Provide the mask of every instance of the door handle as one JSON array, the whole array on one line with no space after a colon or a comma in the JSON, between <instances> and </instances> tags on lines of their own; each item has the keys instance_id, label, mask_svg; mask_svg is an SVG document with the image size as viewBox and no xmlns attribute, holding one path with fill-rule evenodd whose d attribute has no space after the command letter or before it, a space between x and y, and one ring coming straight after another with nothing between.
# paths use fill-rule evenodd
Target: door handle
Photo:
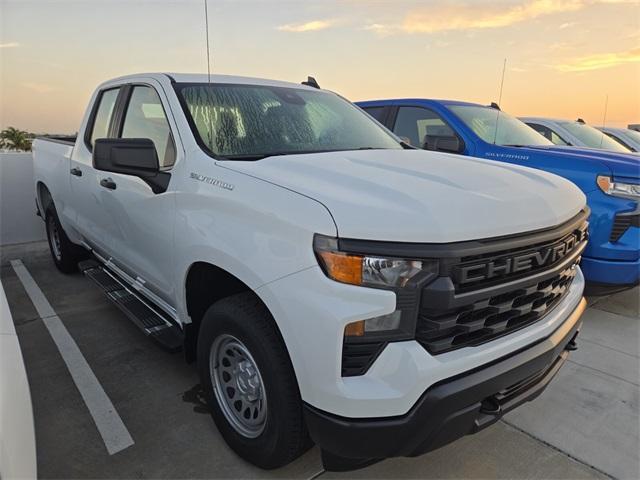
<instances>
[{"instance_id":1,"label":"door handle","mask_svg":"<svg viewBox=\"0 0 640 480\"><path fill-rule=\"evenodd\" d=\"M70 174L78 177L82 176L82 170L81 170L78 168L75 167L70 170Z\"/></svg>"},{"instance_id":2,"label":"door handle","mask_svg":"<svg viewBox=\"0 0 640 480\"><path fill-rule=\"evenodd\" d=\"M112 190L116 190L116 183L110 178L104 178L100 180L100 185L105 188Z\"/></svg>"}]
</instances>

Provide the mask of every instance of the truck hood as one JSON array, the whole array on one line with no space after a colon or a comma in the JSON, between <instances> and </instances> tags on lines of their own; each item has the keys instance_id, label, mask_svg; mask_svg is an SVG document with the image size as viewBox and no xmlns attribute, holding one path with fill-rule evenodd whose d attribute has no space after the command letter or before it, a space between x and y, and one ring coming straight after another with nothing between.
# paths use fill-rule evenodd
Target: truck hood
<instances>
[{"instance_id":1,"label":"truck hood","mask_svg":"<svg viewBox=\"0 0 640 480\"><path fill-rule=\"evenodd\" d=\"M541 150L555 153L577 159L583 159L589 161L597 161L609 170L614 177L636 178L640 178L640 155L631 153L627 154L580 147L564 146L542 146L540 147L528 147L529 149L537 151Z\"/></svg>"},{"instance_id":2,"label":"truck hood","mask_svg":"<svg viewBox=\"0 0 640 480\"><path fill-rule=\"evenodd\" d=\"M417 150L367 150L267 157L258 161L217 161L218 165L262 179L312 198L322 203L334 218L340 237L349 238L407 242L443 243L495 237L549 228L570 219L585 206L585 198L581 191L567 180L541 171L504 163L455 155Z\"/></svg>"}]
</instances>

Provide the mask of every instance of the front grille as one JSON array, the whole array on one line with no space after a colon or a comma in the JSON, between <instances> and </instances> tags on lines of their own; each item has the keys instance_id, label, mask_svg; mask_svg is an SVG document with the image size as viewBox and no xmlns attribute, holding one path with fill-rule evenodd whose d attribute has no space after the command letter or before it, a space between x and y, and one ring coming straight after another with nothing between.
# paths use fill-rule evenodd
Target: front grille
<instances>
[{"instance_id":1,"label":"front grille","mask_svg":"<svg viewBox=\"0 0 640 480\"><path fill-rule=\"evenodd\" d=\"M342 377L364 375L389 342L415 339L430 353L434 355L481 344L511 333L541 320L559 303L569 290L588 239L588 223L589 209L585 208L571 219L553 228L523 234L444 244L418 244L348 239L339 239L340 251L374 256L439 260L438 271L416 276L404 287L395 289L396 307L402 314L402 334L381 332L375 338L366 334L363 338L344 338L342 348Z\"/></svg>"},{"instance_id":2,"label":"front grille","mask_svg":"<svg viewBox=\"0 0 640 480\"><path fill-rule=\"evenodd\" d=\"M416 338L426 350L433 354L438 354L469 346L477 345L528 326L545 316L563 297L567 293L576 273L575 264L553 277L524 287L482 299L464 307L448 311L432 310L425 308L421 309L417 323Z\"/></svg>"},{"instance_id":3,"label":"front grille","mask_svg":"<svg viewBox=\"0 0 640 480\"><path fill-rule=\"evenodd\" d=\"M610 242L616 242L624 235L628 228L632 226L640 227L640 215L616 215L614 221L610 235Z\"/></svg>"}]
</instances>

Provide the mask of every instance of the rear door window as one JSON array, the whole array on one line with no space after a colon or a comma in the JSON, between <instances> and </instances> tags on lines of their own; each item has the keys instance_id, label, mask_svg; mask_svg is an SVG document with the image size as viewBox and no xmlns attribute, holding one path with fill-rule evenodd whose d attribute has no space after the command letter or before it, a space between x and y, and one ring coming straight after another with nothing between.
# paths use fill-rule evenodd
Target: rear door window
<instances>
[{"instance_id":1,"label":"rear door window","mask_svg":"<svg viewBox=\"0 0 640 480\"><path fill-rule=\"evenodd\" d=\"M379 122L383 124L386 116L386 107L363 107L363 110Z\"/></svg>"},{"instance_id":2,"label":"rear door window","mask_svg":"<svg viewBox=\"0 0 640 480\"><path fill-rule=\"evenodd\" d=\"M89 138L89 143L92 148L96 139L105 138L109 138L109 131L116 101L120 88L116 88L102 91L98 100L98 106L93 121Z\"/></svg>"}]
</instances>

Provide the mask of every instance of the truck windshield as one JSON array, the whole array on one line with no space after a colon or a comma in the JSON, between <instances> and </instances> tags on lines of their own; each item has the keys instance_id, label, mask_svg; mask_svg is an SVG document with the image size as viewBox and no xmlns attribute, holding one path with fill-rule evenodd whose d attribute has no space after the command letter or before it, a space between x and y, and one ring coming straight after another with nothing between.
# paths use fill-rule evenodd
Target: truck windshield
<instances>
[{"instance_id":1,"label":"truck windshield","mask_svg":"<svg viewBox=\"0 0 640 480\"><path fill-rule=\"evenodd\" d=\"M631 153L631 151L606 135L602 132L586 124L579 122L560 122L560 125L581 141L585 147L598 149L602 149L624 153Z\"/></svg>"},{"instance_id":2,"label":"truck windshield","mask_svg":"<svg viewBox=\"0 0 640 480\"><path fill-rule=\"evenodd\" d=\"M466 105L453 105L448 107L453 112L484 141L493 144L508 146L546 146L553 145L550 141L518 119L496 109L487 107Z\"/></svg>"},{"instance_id":3,"label":"truck windshield","mask_svg":"<svg viewBox=\"0 0 640 480\"><path fill-rule=\"evenodd\" d=\"M217 158L244 160L254 160L273 155L280 155L368 149L402 149L401 144L367 115L349 102L330 92L306 89L257 85L221 84L177 84L176 89L195 136L202 148Z\"/></svg>"}]
</instances>

